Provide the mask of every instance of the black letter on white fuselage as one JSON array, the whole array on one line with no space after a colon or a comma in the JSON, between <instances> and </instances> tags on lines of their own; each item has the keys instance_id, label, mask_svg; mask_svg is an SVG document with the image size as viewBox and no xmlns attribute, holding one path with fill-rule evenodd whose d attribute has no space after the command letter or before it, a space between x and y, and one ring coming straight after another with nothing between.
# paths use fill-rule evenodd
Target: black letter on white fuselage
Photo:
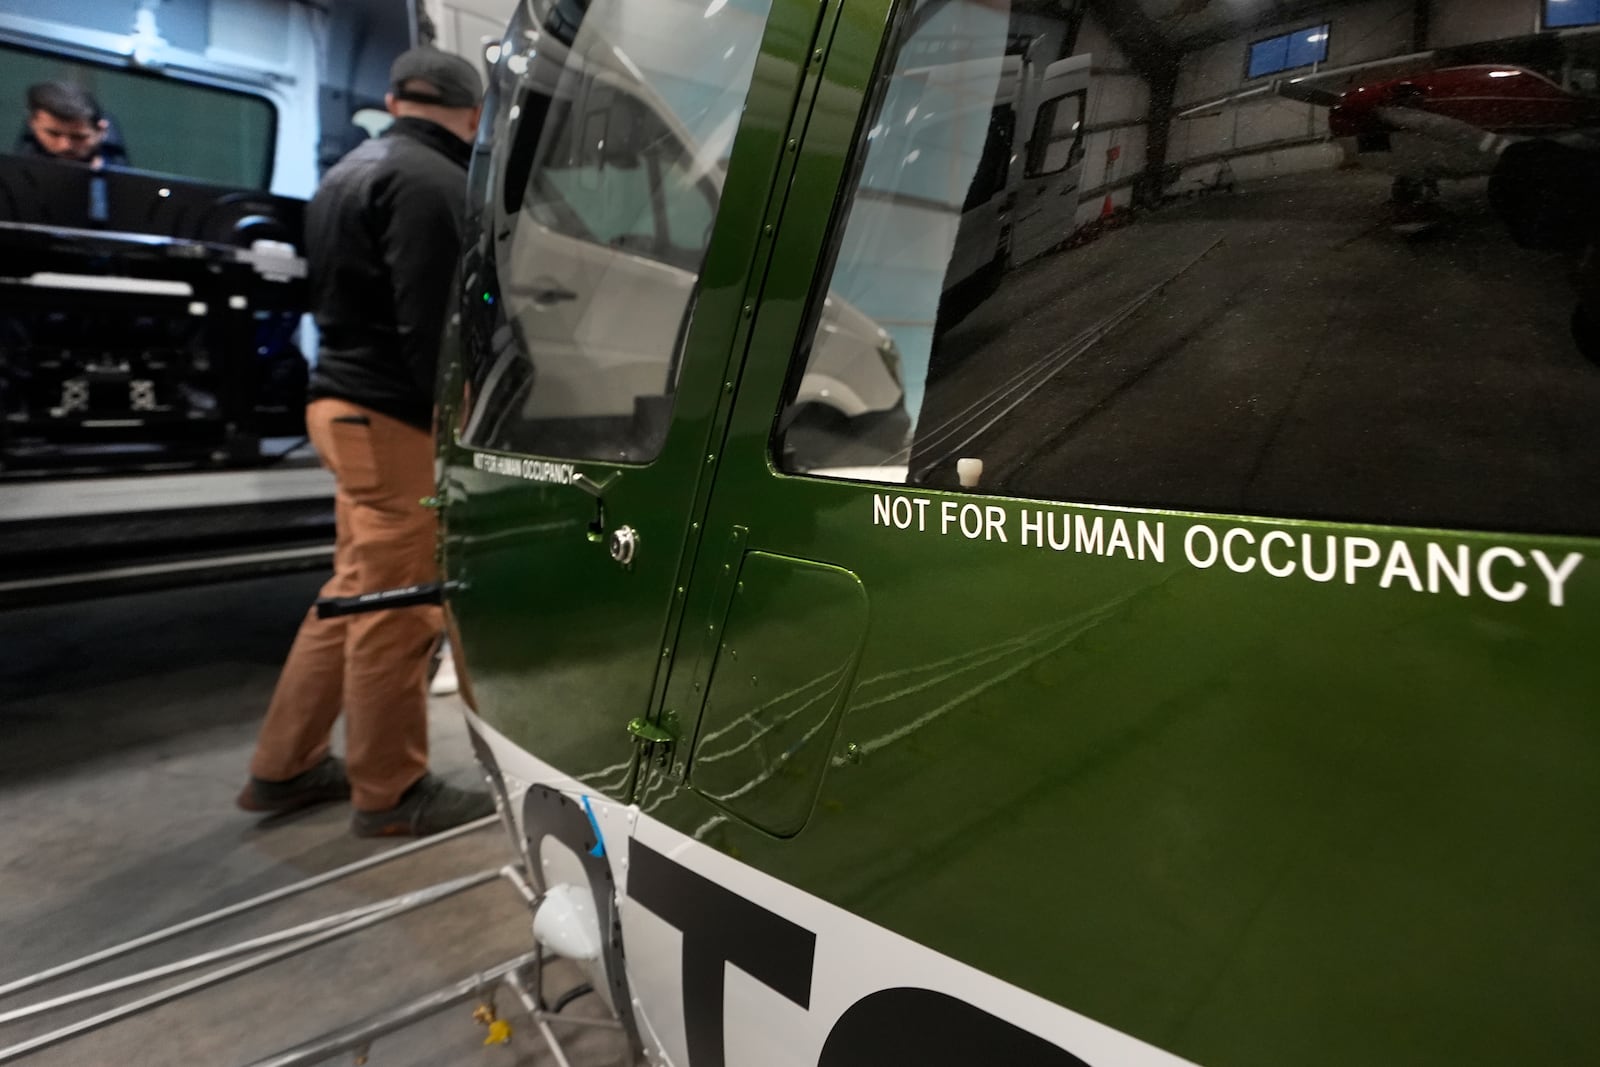
<instances>
[{"instance_id":1,"label":"black letter on white fuselage","mask_svg":"<svg viewBox=\"0 0 1600 1067\"><path fill-rule=\"evenodd\" d=\"M688 1061L694 1067L725 1067L723 1006L725 965L731 963L802 1008L808 1010L816 938L813 933L687 869L635 839L629 845L628 895L683 933L682 981Z\"/></svg>"},{"instance_id":2,"label":"black letter on white fuselage","mask_svg":"<svg viewBox=\"0 0 1600 1067\"><path fill-rule=\"evenodd\" d=\"M1033 1034L952 996L927 989L904 987L878 991L859 1000L846 1011L830 1031L817 1067L880 1067L887 1064L915 1064L919 1067L970 1067L975 1064L1026 1065L1030 1067L1089 1067L1082 1059Z\"/></svg>"}]
</instances>

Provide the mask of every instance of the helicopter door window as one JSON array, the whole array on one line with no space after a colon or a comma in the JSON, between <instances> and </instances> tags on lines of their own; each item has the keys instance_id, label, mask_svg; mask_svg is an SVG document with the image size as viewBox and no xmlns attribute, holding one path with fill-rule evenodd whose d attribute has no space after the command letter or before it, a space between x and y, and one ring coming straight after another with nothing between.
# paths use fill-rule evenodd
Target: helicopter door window
<instances>
[{"instance_id":1,"label":"helicopter door window","mask_svg":"<svg viewBox=\"0 0 1600 1067\"><path fill-rule=\"evenodd\" d=\"M675 392L677 358L720 199L722 168L750 85L768 7L767 0L744 0L711 6L644 0L596 0L584 7L572 6L534 52L500 55L491 105L510 145L503 181L516 187L486 190L479 217L492 259L506 329L493 333L492 351L468 351L464 444L538 455L632 462L653 460L663 444ZM692 54L659 46L662 41L686 42Z\"/></svg>"},{"instance_id":2,"label":"helicopter door window","mask_svg":"<svg viewBox=\"0 0 1600 1067\"><path fill-rule=\"evenodd\" d=\"M913 427L924 395L945 282L949 275L982 276L952 261L1005 262L1003 222L987 207L1005 185L1015 124L1004 66L1009 22L1007 14L977 0L920 3L905 17L915 29L902 40L858 149L858 175L843 227L837 231L832 273L814 310L814 325L779 421L778 462L785 470L905 482ZM929 65L928 56L952 56L950 61Z\"/></svg>"},{"instance_id":3,"label":"helicopter door window","mask_svg":"<svg viewBox=\"0 0 1600 1067\"><path fill-rule=\"evenodd\" d=\"M1035 56L1059 81L1006 79L1007 35L1040 30L1036 5L1014 5L1011 20L984 0L941 0L903 12L904 41L874 85L811 295L811 323L792 361L771 447L775 465L787 473L1049 501L1395 525L1584 534L1600 529L1600 284L1591 265L1600 236L1587 207L1599 163L1562 141L1511 146L1490 181L1442 181L1430 241L1397 229L1388 172L1347 167L1337 152L1320 168L1240 180L1227 198L1121 200L1112 169L1081 191L1072 168L1044 178L1029 174L1072 159L1073 128L1087 113L1115 113L1125 81L1092 74L1091 56ZM1049 547L1111 551L1093 530L1057 526ZM1085 134L1089 160L1120 154L1120 130ZM996 106L1015 100L1020 126L1014 153ZM1085 71L1087 99L1063 92L1069 72ZM1123 176L1154 183L1160 164ZM1021 153L1008 172L991 164Z\"/></svg>"}]
</instances>

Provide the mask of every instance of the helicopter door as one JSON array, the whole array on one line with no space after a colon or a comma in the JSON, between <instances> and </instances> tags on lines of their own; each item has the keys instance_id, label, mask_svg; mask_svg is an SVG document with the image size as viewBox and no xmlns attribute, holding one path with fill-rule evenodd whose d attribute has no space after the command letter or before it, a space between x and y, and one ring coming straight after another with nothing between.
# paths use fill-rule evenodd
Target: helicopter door
<instances>
[{"instance_id":1,"label":"helicopter door","mask_svg":"<svg viewBox=\"0 0 1600 1067\"><path fill-rule=\"evenodd\" d=\"M469 188L476 232L463 264L458 364L446 389L445 562L474 704L486 722L521 748L610 797L629 795L635 746L628 721L649 715L660 666L670 660L679 566L697 538L694 487L705 469L711 413L724 395L724 371L759 222L783 144L744 133L739 125L763 50L804 48L816 18L808 4L789 4L769 28L769 0L710 5L680 0L594 0L588 4L520 5L495 66ZM791 106L803 64L786 52L766 74L760 90Z\"/></svg>"}]
</instances>

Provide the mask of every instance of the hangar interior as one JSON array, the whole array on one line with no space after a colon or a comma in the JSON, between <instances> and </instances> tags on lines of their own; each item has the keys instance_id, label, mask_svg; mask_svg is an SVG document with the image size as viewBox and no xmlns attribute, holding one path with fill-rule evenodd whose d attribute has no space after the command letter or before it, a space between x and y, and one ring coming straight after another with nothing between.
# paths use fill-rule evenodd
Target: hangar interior
<instances>
[{"instance_id":1,"label":"hangar interior","mask_svg":"<svg viewBox=\"0 0 1600 1067\"><path fill-rule=\"evenodd\" d=\"M1055 171L1038 144L1000 202L1010 221L997 225L974 203L983 168L947 168L968 195L944 189L947 250L931 250L924 192L891 166L888 138L871 141L831 289L892 328L906 365L906 407L914 428L902 447L877 448L866 431L848 429L820 453L796 430L782 443L790 470L876 471L878 480L956 486L958 458L984 460L984 491L1024 497L1297 518L1568 533L1593 526L1594 465L1570 462L1600 446L1590 413L1600 398L1600 367L1584 336L1593 281L1585 266L1595 231L1581 208L1560 240L1530 240L1511 203L1510 163L1542 136L1592 160L1584 129L1595 127L1595 22L1564 0L1354 0L1348 3L1090 2L1082 5L1019 3L1010 10L1010 45L1056 26L1063 56L1091 58L1082 127L1022 118L1018 135L1074 143ZM919 89L909 44L883 115L914 113ZM1071 225L1040 241L1024 231L1070 195L1078 197ZM946 147L951 159L975 158L972 124ZM965 266L984 239L1000 247L988 271ZM1517 193L1522 204L1550 205L1536 181ZM1361 127L1361 109L1379 95L1382 121ZM949 262L936 303L929 262ZM1530 98L1543 96L1560 115L1538 113ZM885 275L925 299L891 293Z\"/></svg>"},{"instance_id":2,"label":"hangar interior","mask_svg":"<svg viewBox=\"0 0 1600 1067\"><path fill-rule=\"evenodd\" d=\"M1551 30L1583 28L1556 21L1568 0L1352 0L1346 3L1296 2L1227 3L1222 0L1095 0L1086 4L1073 51L1094 57L1079 222L1088 221L1103 211L1106 194L1118 208L1131 205L1140 180L1156 182L1162 195L1180 194L1255 179L1341 168L1347 156L1329 135L1325 108L1263 93L1202 114L1184 115L1205 103L1263 87L1274 79L1337 72L1321 84L1337 90L1391 75L1378 62L1488 42L1513 41ZM1298 34L1313 46L1300 55L1258 59L1252 76L1252 52L1268 42ZM1144 176L1152 163L1159 177Z\"/></svg>"}]
</instances>

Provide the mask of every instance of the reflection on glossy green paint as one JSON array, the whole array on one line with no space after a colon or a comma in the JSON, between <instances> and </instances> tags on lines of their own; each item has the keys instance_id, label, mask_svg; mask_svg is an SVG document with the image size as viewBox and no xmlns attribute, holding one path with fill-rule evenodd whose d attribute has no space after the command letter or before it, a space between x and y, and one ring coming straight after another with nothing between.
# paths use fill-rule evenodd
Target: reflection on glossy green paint
<instances>
[{"instance_id":1,"label":"reflection on glossy green paint","mask_svg":"<svg viewBox=\"0 0 1600 1067\"><path fill-rule=\"evenodd\" d=\"M1596 968L1589 902L1600 887L1600 857L1588 838L1600 720L1594 713L1593 606L1552 626L1548 604L1500 605L1332 585L1307 590L1268 579L931 541L870 527L869 493L855 489L857 507L808 538L813 548L854 546L874 618L816 813L800 837L778 843L680 792L659 813L741 858L901 933L1205 1064L1344 1063L1371 1047L1403 1049L1390 1063L1495 1062L1529 1047L1529 1018L1583 1048L1600 1036L1583 1005ZM795 552L805 548L778 535L765 542Z\"/></svg>"},{"instance_id":2,"label":"reflection on glossy green paint","mask_svg":"<svg viewBox=\"0 0 1600 1067\"><path fill-rule=\"evenodd\" d=\"M859 579L847 570L756 551L745 558L730 591L730 606L707 680L693 683L706 692L688 774L694 789L737 817L777 836L799 833L809 817L831 753L839 719L867 621L867 598Z\"/></svg>"}]
</instances>

